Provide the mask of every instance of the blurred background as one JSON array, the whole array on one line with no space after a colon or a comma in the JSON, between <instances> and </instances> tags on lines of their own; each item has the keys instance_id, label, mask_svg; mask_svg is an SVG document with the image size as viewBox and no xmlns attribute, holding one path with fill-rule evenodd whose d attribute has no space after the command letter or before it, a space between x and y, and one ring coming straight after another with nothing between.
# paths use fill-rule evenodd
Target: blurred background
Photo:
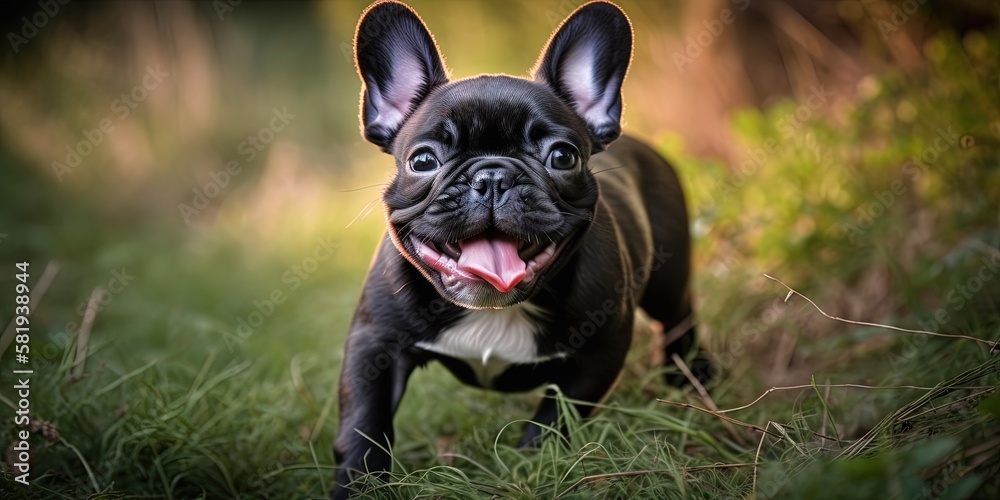
<instances>
[{"instance_id":1,"label":"blurred background","mask_svg":"<svg viewBox=\"0 0 1000 500\"><path fill-rule=\"evenodd\" d=\"M366 1L65 2L42 0L5 4L0 71L0 321L6 327L13 311L16 262L30 262L35 472L43 493L87 494L112 491L160 496L266 495L274 490L320 496L329 483L341 345L372 253L384 230L379 193L393 171L392 159L361 139L357 117L360 86L352 59L352 35ZM919 373L934 377L986 353L979 345L954 353L947 343L829 321L801 301L784 302L786 289L761 275L772 275L814 299L832 316L998 339L1000 232L1000 6L993 0L919 1L714 0L697 2L621 0L635 30L635 55L624 88L624 130L656 146L677 167L687 191L695 239L695 286L700 334L721 370L712 390L721 400L746 402L766 386L809 383L811 376L848 382L904 382ZM494 2L412 0L433 33L454 79L485 72L525 76L554 27L582 2L566 0ZM429 463L465 431L528 416L531 398L510 402L463 387L433 369L419 373L402 411L416 424L405 431L401 451ZM671 391L646 374L661 362L637 351L622 383L629 398ZM844 433L857 437L876 423L886 399L871 396L844 408ZM13 489L9 446L17 428L5 417L0 440L8 450L3 481ZM3 353L3 369L18 367L10 347ZM462 397L435 400L442 385ZM18 403L10 387L0 391L7 406Z\"/></svg>"}]
</instances>

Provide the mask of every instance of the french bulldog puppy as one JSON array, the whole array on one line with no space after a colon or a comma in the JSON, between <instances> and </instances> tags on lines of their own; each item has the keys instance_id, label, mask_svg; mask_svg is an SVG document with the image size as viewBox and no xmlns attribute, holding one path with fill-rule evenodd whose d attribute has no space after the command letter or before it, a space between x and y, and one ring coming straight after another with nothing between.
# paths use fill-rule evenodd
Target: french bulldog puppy
<instances>
[{"instance_id":1,"label":"french bulldog puppy","mask_svg":"<svg viewBox=\"0 0 1000 500\"><path fill-rule=\"evenodd\" d=\"M493 74L450 81L436 44L418 15L404 4L386 0L365 10L355 37L356 64L363 84L361 111L362 136L395 158L396 173L383 193L387 233L372 261L347 339L340 381L340 423L334 449L337 465L334 499L348 496L347 484L364 472L383 473L392 467L388 451L394 441L393 416L414 368L438 360L464 383L500 391L525 391L551 382L568 397L583 402L601 401L620 374L631 340L637 307L676 333L666 347L666 358L692 350L696 333L690 325L688 221L683 194L674 171L655 151L635 139L621 137L622 87L632 55L632 28L626 15L612 3L597 1L578 7L550 37L529 79ZM531 420L545 426L557 423L557 403L547 396ZM540 437L542 426L529 424L519 443L530 446ZM586 417L593 407L581 404L577 409Z\"/></svg>"}]
</instances>

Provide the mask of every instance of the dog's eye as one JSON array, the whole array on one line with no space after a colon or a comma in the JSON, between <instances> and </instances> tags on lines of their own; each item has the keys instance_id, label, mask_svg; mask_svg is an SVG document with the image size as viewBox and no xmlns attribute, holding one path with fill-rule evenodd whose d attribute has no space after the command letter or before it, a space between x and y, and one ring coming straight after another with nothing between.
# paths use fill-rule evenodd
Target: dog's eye
<instances>
[{"instance_id":1,"label":"dog's eye","mask_svg":"<svg viewBox=\"0 0 1000 500\"><path fill-rule=\"evenodd\" d=\"M437 169L440 165L438 159L431 153L427 151L422 151L412 156L409 161L409 165L412 170L418 172L428 172Z\"/></svg>"},{"instance_id":2,"label":"dog's eye","mask_svg":"<svg viewBox=\"0 0 1000 500\"><path fill-rule=\"evenodd\" d=\"M549 153L548 163L551 168L561 170L567 170L575 168L578 163L578 158L575 152L568 148L564 147L557 147Z\"/></svg>"}]
</instances>

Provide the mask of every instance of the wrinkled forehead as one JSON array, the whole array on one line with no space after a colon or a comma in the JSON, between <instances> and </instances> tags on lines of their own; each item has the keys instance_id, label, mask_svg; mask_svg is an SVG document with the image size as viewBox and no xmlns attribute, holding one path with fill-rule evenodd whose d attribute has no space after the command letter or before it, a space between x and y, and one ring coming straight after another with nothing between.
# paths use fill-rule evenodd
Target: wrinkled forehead
<instances>
[{"instance_id":1,"label":"wrinkled forehead","mask_svg":"<svg viewBox=\"0 0 1000 500\"><path fill-rule=\"evenodd\" d=\"M406 143L415 144L428 139L455 147L502 152L514 148L519 148L545 137L554 135L575 141L584 141L586 129L582 121L545 86L536 82L505 76L490 75L452 82L436 89L416 111L403 132L407 137Z\"/></svg>"}]
</instances>

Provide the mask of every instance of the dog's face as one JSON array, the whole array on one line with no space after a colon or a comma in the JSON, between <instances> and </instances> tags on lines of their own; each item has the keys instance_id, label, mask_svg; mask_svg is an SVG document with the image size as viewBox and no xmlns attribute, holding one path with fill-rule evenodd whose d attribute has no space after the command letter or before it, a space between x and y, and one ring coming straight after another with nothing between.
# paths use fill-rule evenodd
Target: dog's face
<instances>
[{"instance_id":1,"label":"dog's face","mask_svg":"<svg viewBox=\"0 0 1000 500\"><path fill-rule=\"evenodd\" d=\"M389 230L399 250L435 285L441 295L465 307L504 307L526 300L589 225L597 199L597 183L584 165L592 147L586 127L550 92L533 82L502 76L486 76L445 85L433 92L402 127L392 146L399 171L384 194Z\"/></svg>"},{"instance_id":2,"label":"dog's face","mask_svg":"<svg viewBox=\"0 0 1000 500\"><path fill-rule=\"evenodd\" d=\"M601 2L584 5L568 18L550 40L536 66L532 80L493 74L449 82L437 48L426 28L413 11L400 3L386 2L372 5L360 21L355 42L358 70L364 84L361 111L364 137L395 157L397 172L383 196L389 233L398 251L430 281L444 298L467 308L502 308L527 300L571 255L592 220L598 197L597 183L587 165L590 155L603 149L620 134L621 87L631 55L631 26L617 7Z\"/></svg>"}]
</instances>

